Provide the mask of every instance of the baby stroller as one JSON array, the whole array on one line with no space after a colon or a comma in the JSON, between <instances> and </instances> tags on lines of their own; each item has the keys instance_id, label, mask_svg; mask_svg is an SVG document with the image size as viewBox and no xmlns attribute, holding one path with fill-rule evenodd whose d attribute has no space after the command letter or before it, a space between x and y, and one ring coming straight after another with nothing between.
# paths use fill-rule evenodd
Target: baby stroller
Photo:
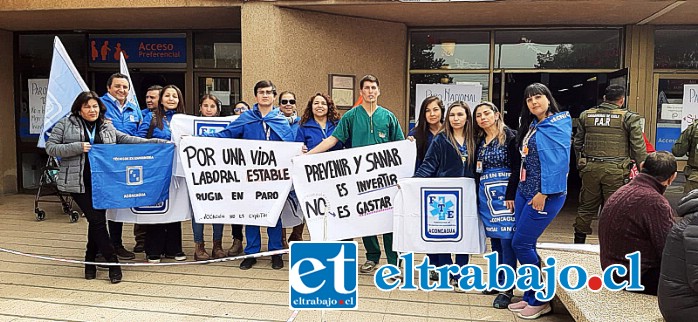
<instances>
[{"instance_id":1,"label":"baby stroller","mask_svg":"<svg viewBox=\"0 0 698 322\"><path fill-rule=\"evenodd\" d=\"M65 214L69 215L71 223L77 222L80 216L79 212L73 209L73 200L69 193L59 191L57 187L57 177L59 170L59 162L57 158L49 156L45 167L43 168L38 189L34 203L35 213L37 221L43 221L45 218L45 211L39 208L39 203L42 202L61 203ZM47 200L41 198L48 197L55 197L59 200Z\"/></svg>"}]
</instances>

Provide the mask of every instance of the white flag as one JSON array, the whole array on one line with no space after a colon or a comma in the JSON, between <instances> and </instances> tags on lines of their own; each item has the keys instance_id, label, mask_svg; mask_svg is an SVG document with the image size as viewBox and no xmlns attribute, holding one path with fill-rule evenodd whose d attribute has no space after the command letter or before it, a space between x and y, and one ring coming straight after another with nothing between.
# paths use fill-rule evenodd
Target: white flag
<instances>
[{"instance_id":1,"label":"white flag","mask_svg":"<svg viewBox=\"0 0 698 322\"><path fill-rule=\"evenodd\" d=\"M140 108L135 91L135 89L127 67L126 60L123 55L123 52L120 52L120 73L126 75L129 83L129 92L127 96L127 102L130 102L140 110Z\"/></svg>"},{"instance_id":2,"label":"white flag","mask_svg":"<svg viewBox=\"0 0 698 322\"><path fill-rule=\"evenodd\" d=\"M45 143L50 134L50 131L57 122L68 114L75 99L82 92L90 90L75 67L59 38L55 36L51 67L47 89L44 119L43 125L37 146L41 148L45 148Z\"/></svg>"}]
</instances>

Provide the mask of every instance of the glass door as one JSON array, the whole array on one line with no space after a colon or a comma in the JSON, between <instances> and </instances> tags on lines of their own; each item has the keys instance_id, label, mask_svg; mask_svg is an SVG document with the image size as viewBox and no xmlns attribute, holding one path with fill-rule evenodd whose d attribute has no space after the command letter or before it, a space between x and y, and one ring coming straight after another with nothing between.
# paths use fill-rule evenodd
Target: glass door
<instances>
[{"instance_id":1,"label":"glass door","mask_svg":"<svg viewBox=\"0 0 698 322\"><path fill-rule=\"evenodd\" d=\"M650 115L648 122L653 126L648 126L654 131L650 139L655 145L656 150L671 151L672 146L678 138L681 132L682 110L684 85L691 84L698 84L698 74L655 74L654 79L654 93L653 97L657 107L656 114ZM678 160L686 160L686 158L681 158Z\"/></svg>"},{"instance_id":2,"label":"glass door","mask_svg":"<svg viewBox=\"0 0 698 322\"><path fill-rule=\"evenodd\" d=\"M216 96L221 102L222 107L221 114L223 116L232 115L232 110L235 104L241 101L242 94L241 91L241 79L239 74L221 74L201 73L196 75L197 87L194 114L198 114L198 106L199 100L203 95L208 94Z\"/></svg>"}]
</instances>

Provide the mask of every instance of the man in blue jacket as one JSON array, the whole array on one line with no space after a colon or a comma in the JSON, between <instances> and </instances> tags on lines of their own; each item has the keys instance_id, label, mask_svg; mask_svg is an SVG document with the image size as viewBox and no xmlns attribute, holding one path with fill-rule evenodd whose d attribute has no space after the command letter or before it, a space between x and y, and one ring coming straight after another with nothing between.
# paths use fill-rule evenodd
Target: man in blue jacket
<instances>
[{"instance_id":1,"label":"man in blue jacket","mask_svg":"<svg viewBox=\"0 0 698 322\"><path fill-rule=\"evenodd\" d=\"M295 134L292 130L286 117L273 104L277 94L276 89L271 80L258 81L254 88L256 102L250 111L242 114L222 131L214 134L204 136L256 140L295 142ZM245 254L254 254L260 252L261 245L260 226L246 225L245 232L247 244L244 250ZM282 227L281 220L279 217L276 226L267 228L268 238L268 251L282 250ZM282 255L272 255L272 269L280 269L284 267ZM254 258L247 258L240 263L240 269L245 270L249 269L258 261Z\"/></svg>"},{"instance_id":2,"label":"man in blue jacket","mask_svg":"<svg viewBox=\"0 0 698 322\"><path fill-rule=\"evenodd\" d=\"M138 107L128 101L127 98L130 86L128 78L125 74L115 73L109 77L107 84L107 93L100 98L106 107L105 118L111 121L116 130L129 135L135 136L139 125L143 118L141 111ZM120 222L108 221L108 226L111 240L119 259L135 259L135 254L125 249L123 245L122 238L123 223Z\"/></svg>"}]
</instances>

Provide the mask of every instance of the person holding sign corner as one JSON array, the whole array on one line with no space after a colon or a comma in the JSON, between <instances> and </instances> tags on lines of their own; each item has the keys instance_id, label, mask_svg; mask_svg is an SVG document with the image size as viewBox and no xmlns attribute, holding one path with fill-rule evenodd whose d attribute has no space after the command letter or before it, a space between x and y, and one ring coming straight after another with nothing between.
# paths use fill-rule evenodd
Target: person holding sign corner
<instances>
[{"instance_id":1,"label":"person holding sign corner","mask_svg":"<svg viewBox=\"0 0 698 322\"><path fill-rule=\"evenodd\" d=\"M88 154L93 144L136 143L167 143L163 140L155 139L148 140L124 134L115 129L112 123L105 121L106 107L95 92L82 92L77 97L72 105L70 115L59 121L53 129L49 138L46 143L46 151L48 155L62 158L57 183L59 191L69 192L85 215L88 222L87 248L84 259L89 262L94 262L99 251L107 262L118 263L117 253L107 230L106 210L102 209L94 209L92 199L92 190L91 169ZM111 283L119 283L122 278L121 266L109 266L109 278ZM84 275L87 280L96 278L96 267L92 265L86 265Z\"/></svg>"},{"instance_id":2,"label":"person holding sign corner","mask_svg":"<svg viewBox=\"0 0 698 322\"><path fill-rule=\"evenodd\" d=\"M472 115L467 103L458 101L451 104L446 111L447 120L444 124L441 131L436 135L427 151L422 163L415 173L415 177L425 178L434 177L460 177L475 178L475 142ZM450 254L428 254L431 262L437 267L454 264ZM469 263L469 254L456 254L456 264L463 266ZM457 285L461 275L454 275L449 280L457 292L462 289Z\"/></svg>"},{"instance_id":3,"label":"person holding sign corner","mask_svg":"<svg viewBox=\"0 0 698 322\"><path fill-rule=\"evenodd\" d=\"M217 133L204 135L210 137L258 140L295 142L295 134L291 129L288 121L280 111L273 106L277 92L273 83L267 79L255 83L254 92L256 101L251 110L240 115L240 117L231 123L223 130ZM261 246L260 226L246 225L245 230L247 244L244 250L245 254L255 254L260 252ZM276 226L267 228L269 251L279 250L283 249L282 240L282 229L281 218L278 219ZM272 255L272 269L280 269L284 267L282 255ZM240 269L245 270L250 269L258 261L254 258L245 258L240 265Z\"/></svg>"},{"instance_id":4,"label":"person holding sign corner","mask_svg":"<svg viewBox=\"0 0 698 322\"><path fill-rule=\"evenodd\" d=\"M365 75L360 81L360 92L363 103L346 112L340 120L333 133L307 153L313 154L328 151L340 142L345 144L351 142L352 147L360 147L389 142L404 140L404 135L396 116L386 108L377 105L377 100L380 95L379 82L374 75ZM367 252L367 260L360 268L361 273L370 273L375 269L381 256L381 252L377 236L364 236L363 242ZM389 233L383 235L384 246L387 259L389 264L397 265L397 254L392 248L393 234Z\"/></svg>"}]
</instances>

